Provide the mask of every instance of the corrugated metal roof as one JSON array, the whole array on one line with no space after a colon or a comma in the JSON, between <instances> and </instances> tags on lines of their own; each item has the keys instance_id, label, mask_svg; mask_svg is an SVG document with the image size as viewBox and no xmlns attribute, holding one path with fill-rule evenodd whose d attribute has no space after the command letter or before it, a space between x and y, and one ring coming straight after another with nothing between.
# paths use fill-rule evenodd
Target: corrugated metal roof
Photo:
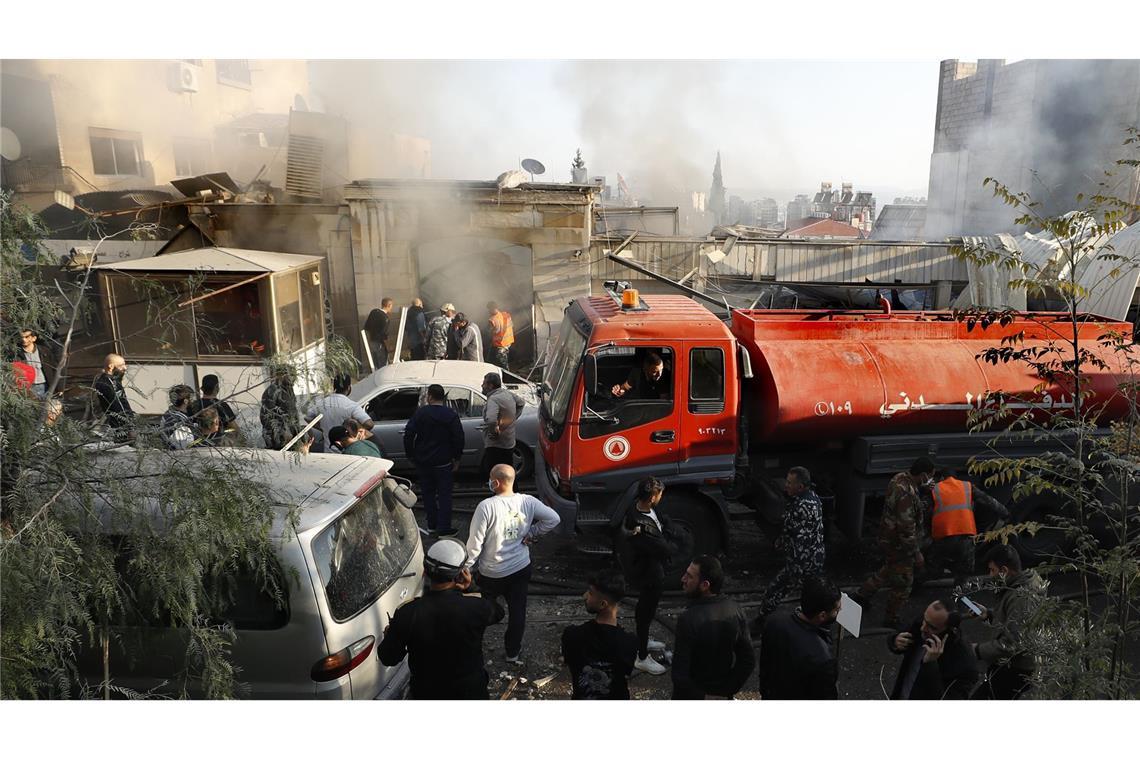
<instances>
[{"instance_id":1,"label":"corrugated metal roof","mask_svg":"<svg viewBox=\"0 0 1140 760\"><path fill-rule=\"evenodd\" d=\"M1140 282L1140 223L1134 223L1112 237L1107 244L1089 256L1089 260L1079 278L1080 284L1092 293L1080 305L1081 310L1109 318L1123 320L1126 316ZM1123 257L1123 261L1115 257Z\"/></svg>"},{"instance_id":2,"label":"corrugated metal roof","mask_svg":"<svg viewBox=\"0 0 1140 760\"><path fill-rule=\"evenodd\" d=\"M1009 270L1002 269L993 264L980 266L972 262L967 263L969 283L953 303L953 308L966 308L972 306L988 308L1010 308L1022 311L1027 309L1027 295L1024 289L1013 289L1009 287L1011 276ZM961 237L962 245L966 250L989 251L1002 251L1012 255L1018 253L1020 249L1012 236L1004 234L984 236L965 236Z\"/></svg>"},{"instance_id":3,"label":"corrugated metal roof","mask_svg":"<svg viewBox=\"0 0 1140 760\"><path fill-rule=\"evenodd\" d=\"M924 232L926 217L926 206L920 205L900 205L884 205L875 223L870 237L874 240L891 241L925 241Z\"/></svg>"},{"instance_id":4,"label":"corrugated metal roof","mask_svg":"<svg viewBox=\"0 0 1140 760\"><path fill-rule=\"evenodd\" d=\"M1092 294L1079 304L1079 310L1118 320L1125 319L1140 279L1140 224L1135 224L1111 237L1095 236L1095 223L1090 223L1073 239L1072 246L1078 250L1077 282ZM1015 236L1005 233L987 236L965 236L961 238L963 247L1016 254L1034 270L1046 272L1048 277L1067 278L1069 274L1065 247L1050 233L1025 233ZM993 266L980 267L969 264L969 285L954 302L955 307L979 306L987 308L1009 307L1021 310L1027 309L1027 295L1024 289L1010 290L1011 271Z\"/></svg>"},{"instance_id":5,"label":"corrugated metal roof","mask_svg":"<svg viewBox=\"0 0 1140 760\"><path fill-rule=\"evenodd\" d=\"M190 250L130 261L97 264L94 268L121 271L168 272L206 271L237 274L246 273L278 272L320 262L322 257L255 250L211 247Z\"/></svg>"}]
</instances>

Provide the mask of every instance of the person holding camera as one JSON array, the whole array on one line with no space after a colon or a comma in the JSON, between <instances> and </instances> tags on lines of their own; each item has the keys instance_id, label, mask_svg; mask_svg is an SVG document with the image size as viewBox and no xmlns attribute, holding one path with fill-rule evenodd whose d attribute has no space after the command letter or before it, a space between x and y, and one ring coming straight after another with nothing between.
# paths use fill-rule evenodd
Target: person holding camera
<instances>
[{"instance_id":1,"label":"person holding camera","mask_svg":"<svg viewBox=\"0 0 1140 760\"><path fill-rule=\"evenodd\" d=\"M890 698L897 700L967 699L978 681L979 674L972 646L965 638L960 629L962 616L944 601L936 600L927 607L922 616L906 628L889 637L887 643L890 651L903 657Z\"/></svg>"},{"instance_id":2,"label":"person holding camera","mask_svg":"<svg viewBox=\"0 0 1140 760\"><path fill-rule=\"evenodd\" d=\"M396 666L407 654L411 675L409 696L413 699L488 699L488 674L484 667L483 640L485 629L504 618L504 610L497 602L475 595L464 595L472 582L471 572L466 568L467 550L463 543L453 538L443 538L429 547L424 558L424 575L430 586L422 597L412 600L398 609L385 629L378 651L378 657L385 666Z\"/></svg>"}]
</instances>

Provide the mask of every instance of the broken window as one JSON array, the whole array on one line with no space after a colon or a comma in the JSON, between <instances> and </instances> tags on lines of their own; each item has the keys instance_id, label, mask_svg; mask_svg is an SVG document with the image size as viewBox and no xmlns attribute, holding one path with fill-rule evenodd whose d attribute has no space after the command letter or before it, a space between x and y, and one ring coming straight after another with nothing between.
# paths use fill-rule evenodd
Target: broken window
<instances>
[{"instance_id":1,"label":"broken window","mask_svg":"<svg viewBox=\"0 0 1140 760\"><path fill-rule=\"evenodd\" d=\"M251 86L251 75L248 60L216 60L215 64L218 82L225 84L235 85L247 87Z\"/></svg>"},{"instance_id":2,"label":"broken window","mask_svg":"<svg viewBox=\"0 0 1140 760\"><path fill-rule=\"evenodd\" d=\"M209 168L211 150L209 141L205 140L188 138L175 138L174 145L175 174L179 177L192 177L207 173Z\"/></svg>"},{"instance_id":3,"label":"broken window","mask_svg":"<svg viewBox=\"0 0 1140 760\"><path fill-rule=\"evenodd\" d=\"M95 175L141 175L142 153L141 136L136 133L122 132L98 129L91 129L90 140Z\"/></svg>"}]
</instances>

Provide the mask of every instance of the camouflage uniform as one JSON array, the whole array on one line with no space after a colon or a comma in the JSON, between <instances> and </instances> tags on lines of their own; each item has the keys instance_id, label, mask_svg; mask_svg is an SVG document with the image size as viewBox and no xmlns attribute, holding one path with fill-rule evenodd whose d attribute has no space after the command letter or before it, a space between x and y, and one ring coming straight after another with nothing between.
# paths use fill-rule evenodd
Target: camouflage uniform
<instances>
[{"instance_id":1,"label":"camouflage uniform","mask_svg":"<svg viewBox=\"0 0 1140 760\"><path fill-rule=\"evenodd\" d=\"M450 319L445 314L439 314L431 320L428 326L428 333L426 349L426 359L444 359L447 352L447 343L450 324Z\"/></svg>"},{"instance_id":2,"label":"camouflage uniform","mask_svg":"<svg viewBox=\"0 0 1140 760\"><path fill-rule=\"evenodd\" d=\"M913 476L904 472L895 475L889 483L879 531L879 543L884 556L884 565L874 574L865 580L858 592L858 596L869 601L883 585L891 589L885 612L885 620L897 622L899 612L909 597L914 577L914 568L919 552L919 531L921 524L921 501Z\"/></svg>"},{"instance_id":3,"label":"camouflage uniform","mask_svg":"<svg viewBox=\"0 0 1140 760\"><path fill-rule=\"evenodd\" d=\"M776 546L786 552L786 562L768 588L760 607L759 616L764 617L771 613L788 592L801 588L804 578L822 574L825 556L822 505L818 496L810 489L798 496L789 498L790 503L784 514L783 529Z\"/></svg>"}]
</instances>

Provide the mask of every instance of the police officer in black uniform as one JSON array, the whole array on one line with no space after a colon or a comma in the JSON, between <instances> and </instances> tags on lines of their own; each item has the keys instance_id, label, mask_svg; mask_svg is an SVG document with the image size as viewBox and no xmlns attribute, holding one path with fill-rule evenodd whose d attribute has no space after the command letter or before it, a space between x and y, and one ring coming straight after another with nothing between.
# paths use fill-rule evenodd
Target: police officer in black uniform
<instances>
[{"instance_id":1,"label":"police officer in black uniform","mask_svg":"<svg viewBox=\"0 0 1140 760\"><path fill-rule=\"evenodd\" d=\"M398 665L407 653L411 673L410 694L411 699L488 699L488 675L484 667L483 637L486 627L501 620L506 613L498 603L475 596L463 595L472 583L470 572L463 567L467 556L465 544L453 538L443 538L427 549L424 560L424 575L430 586L423 596L400 607L385 630L378 652L379 660L387 666Z\"/></svg>"}]
</instances>

